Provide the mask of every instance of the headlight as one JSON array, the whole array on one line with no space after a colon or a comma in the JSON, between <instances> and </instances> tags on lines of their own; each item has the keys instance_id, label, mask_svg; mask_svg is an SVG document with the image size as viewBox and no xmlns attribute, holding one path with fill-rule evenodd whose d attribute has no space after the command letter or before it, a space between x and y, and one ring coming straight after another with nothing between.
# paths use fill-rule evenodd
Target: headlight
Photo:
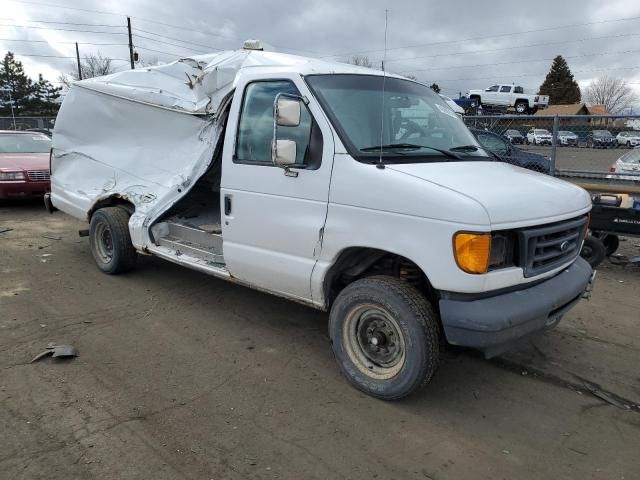
<instances>
[{"instance_id":1,"label":"headlight","mask_svg":"<svg viewBox=\"0 0 640 480\"><path fill-rule=\"evenodd\" d=\"M5 172L0 171L0 181L18 181L25 180L25 176L24 172L20 171L9 171L11 172L3 171Z\"/></svg>"},{"instance_id":2,"label":"headlight","mask_svg":"<svg viewBox=\"0 0 640 480\"><path fill-rule=\"evenodd\" d=\"M483 233L461 232L457 233L454 237L454 254L457 265L466 273L479 274L485 273L492 269L509 267L514 265L514 253L515 243L514 235L510 232L506 232Z\"/></svg>"},{"instance_id":3,"label":"headlight","mask_svg":"<svg viewBox=\"0 0 640 480\"><path fill-rule=\"evenodd\" d=\"M476 274L486 273L488 270L491 251L491 234L487 233L480 233L460 232L454 235L454 254L456 262L460 269L467 273Z\"/></svg>"}]
</instances>

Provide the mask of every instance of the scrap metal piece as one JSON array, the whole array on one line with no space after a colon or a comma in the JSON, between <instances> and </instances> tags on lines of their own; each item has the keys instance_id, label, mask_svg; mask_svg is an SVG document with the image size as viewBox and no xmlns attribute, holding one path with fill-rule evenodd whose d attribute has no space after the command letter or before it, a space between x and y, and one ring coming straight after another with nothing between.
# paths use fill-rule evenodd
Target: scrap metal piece
<instances>
[{"instance_id":1,"label":"scrap metal piece","mask_svg":"<svg viewBox=\"0 0 640 480\"><path fill-rule=\"evenodd\" d=\"M57 345L50 343L47 347L47 349L34 357L30 362L33 363L42 359L48 356L52 356L54 358L60 358L64 359L76 357L80 354L77 348L71 345Z\"/></svg>"}]
</instances>

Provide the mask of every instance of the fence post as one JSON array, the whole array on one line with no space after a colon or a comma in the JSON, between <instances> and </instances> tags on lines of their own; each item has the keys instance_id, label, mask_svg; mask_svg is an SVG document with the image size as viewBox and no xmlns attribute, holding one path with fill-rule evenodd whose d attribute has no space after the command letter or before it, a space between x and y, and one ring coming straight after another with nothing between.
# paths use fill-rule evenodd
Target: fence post
<instances>
[{"instance_id":1,"label":"fence post","mask_svg":"<svg viewBox=\"0 0 640 480\"><path fill-rule=\"evenodd\" d=\"M556 114L553 121L552 140L552 146L550 162L551 162L550 169L551 176L555 176L556 164L556 152L558 135L559 127L559 116Z\"/></svg>"}]
</instances>

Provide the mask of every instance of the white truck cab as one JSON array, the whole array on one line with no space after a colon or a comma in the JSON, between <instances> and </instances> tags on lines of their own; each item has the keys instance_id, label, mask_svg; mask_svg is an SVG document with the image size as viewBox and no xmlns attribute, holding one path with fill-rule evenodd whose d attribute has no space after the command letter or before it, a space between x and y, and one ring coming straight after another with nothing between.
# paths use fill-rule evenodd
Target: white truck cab
<instances>
[{"instance_id":1,"label":"white truck cab","mask_svg":"<svg viewBox=\"0 0 640 480\"><path fill-rule=\"evenodd\" d=\"M153 255L217 277L283 296L329 312L329 333L337 362L348 381L364 392L382 399L400 399L429 381L439 364L441 341L480 349L488 356L499 354L527 336L552 326L580 299L591 280L591 267L578 256L592 203L586 191L563 181L497 161L486 153L445 101L427 87L398 76L354 66L249 49L183 59L167 65L117 73L75 83L66 96L56 122L51 161L52 192L45 203L89 223L89 242L98 268L111 275L132 269L138 254Z\"/></svg>"},{"instance_id":2,"label":"white truck cab","mask_svg":"<svg viewBox=\"0 0 640 480\"><path fill-rule=\"evenodd\" d=\"M549 101L549 97L545 95L531 94L526 94L523 87L511 84L495 84L483 90L471 90L467 93L468 98L477 100L479 105L497 107L513 107L518 114L534 114L540 109L547 108Z\"/></svg>"}]
</instances>

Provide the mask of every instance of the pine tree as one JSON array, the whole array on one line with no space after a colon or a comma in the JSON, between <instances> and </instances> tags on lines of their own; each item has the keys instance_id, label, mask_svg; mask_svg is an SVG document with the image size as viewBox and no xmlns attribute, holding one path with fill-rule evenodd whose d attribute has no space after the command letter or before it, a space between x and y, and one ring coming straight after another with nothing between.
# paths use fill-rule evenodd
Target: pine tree
<instances>
[{"instance_id":1,"label":"pine tree","mask_svg":"<svg viewBox=\"0 0 640 480\"><path fill-rule=\"evenodd\" d=\"M10 98L13 102L14 111L16 115L26 112L33 102L34 88L33 82L25 73L21 62L17 61L12 52L8 52L0 64L0 113L7 115L11 114L11 107Z\"/></svg>"},{"instance_id":2,"label":"pine tree","mask_svg":"<svg viewBox=\"0 0 640 480\"><path fill-rule=\"evenodd\" d=\"M56 113L59 108L59 105L56 100L60 97L60 92L63 87L56 87L47 80L43 78L42 74L39 73L38 82L34 84L35 89L33 101L33 113L36 113L44 115L51 115Z\"/></svg>"},{"instance_id":3,"label":"pine tree","mask_svg":"<svg viewBox=\"0 0 640 480\"><path fill-rule=\"evenodd\" d=\"M570 104L579 103L581 99L581 95L579 87L572 74L565 59L561 55L557 55L554 59L550 70L540 88L538 93L541 95L549 95L549 104Z\"/></svg>"}]
</instances>

